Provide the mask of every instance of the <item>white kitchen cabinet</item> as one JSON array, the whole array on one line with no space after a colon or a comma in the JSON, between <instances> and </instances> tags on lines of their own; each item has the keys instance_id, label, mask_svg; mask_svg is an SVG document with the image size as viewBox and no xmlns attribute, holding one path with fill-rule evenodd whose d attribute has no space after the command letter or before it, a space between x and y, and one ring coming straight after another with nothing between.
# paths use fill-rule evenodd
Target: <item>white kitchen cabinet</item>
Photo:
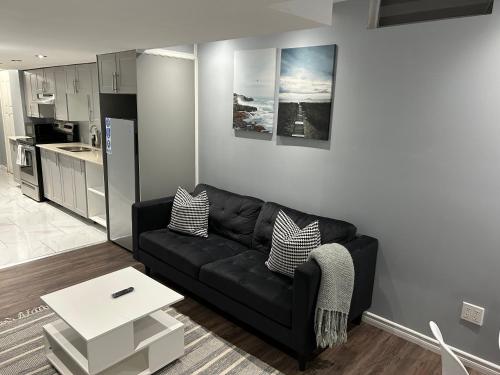
<instances>
[{"instance_id":1,"label":"white kitchen cabinet","mask_svg":"<svg viewBox=\"0 0 500 375\"><path fill-rule=\"evenodd\" d=\"M39 110L38 105L36 102L37 99L38 83L39 74L36 71L32 70L27 72L29 74L28 75L24 77L29 79L29 83L28 85L30 97L29 104L29 109L30 117L39 117Z\"/></svg>"},{"instance_id":2,"label":"white kitchen cabinet","mask_svg":"<svg viewBox=\"0 0 500 375\"><path fill-rule=\"evenodd\" d=\"M90 122L92 117L92 103L93 99L92 86L92 75L91 66L95 64L82 64L69 67L66 68L67 90L68 116L70 121L86 121Z\"/></svg>"},{"instance_id":3,"label":"white kitchen cabinet","mask_svg":"<svg viewBox=\"0 0 500 375\"><path fill-rule=\"evenodd\" d=\"M32 117L31 112L32 95L31 92L31 82L30 73L29 71L25 71L23 72L24 102L26 114L28 117Z\"/></svg>"},{"instance_id":4,"label":"white kitchen cabinet","mask_svg":"<svg viewBox=\"0 0 500 375\"><path fill-rule=\"evenodd\" d=\"M81 64L77 65L71 65L63 67L66 73L66 94L74 94L79 93L86 94L90 94L92 89L91 76L91 66L95 64Z\"/></svg>"},{"instance_id":5,"label":"white kitchen cabinet","mask_svg":"<svg viewBox=\"0 0 500 375\"><path fill-rule=\"evenodd\" d=\"M46 94L50 94L54 95L56 93L55 80L55 74L56 68L44 68L43 71L44 82L43 83L43 93Z\"/></svg>"},{"instance_id":6,"label":"white kitchen cabinet","mask_svg":"<svg viewBox=\"0 0 500 375\"><path fill-rule=\"evenodd\" d=\"M63 67L66 73L66 93L69 94L75 94L76 92L76 83L77 79L76 72L76 67L73 65L68 65L70 66L65 66Z\"/></svg>"},{"instance_id":7,"label":"white kitchen cabinet","mask_svg":"<svg viewBox=\"0 0 500 375\"><path fill-rule=\"evenodd\" d=\"M42 69L35 69L37 70L33 70L34 84L35 82L34 92L35 96L40 93L43 93L44 89L44 70Z\"/></svg>"},{"instance_id":8,"label":"white kitchen cabinet","mask_svg":"<svg viewBox=\"0 0 500 375\"><path fill-rule=\"evenodd\" d=\"M82 122L89 121L90 117L89 100L90 100L88 95L74 94L67 94L68 115L69 121L73 121Z\"/></svg>"},{"instance_id":9,"label":"white kitchen cabinet","mask_svg":"<svg viewBox=\"0 0 500 375\"><path fill-rule=\"evenodd\" d=\"M99 88L98 73L97 64L92 64L91 67L92 90L91 111L91 124L95 124L100 129L101 118L100 115L100 107Z\"/></svg>"},{"instance_id":10,"label":"white kitchen cabinet","mask_svg":"<svg viewBox=\"0 0 500 375\"><path fill-rule=\"evenodd\" d=\"M87 190L85 166L85 161L45 149L41 149L42 174L43 178L44 196L48 199L53 201L75 212L84 217L88 217L87 202Z\"/></svg>"},{"instance_id":11,"label":"white kitchen cabinet","mask_svg":"<svg viewBox=\"0 0 500 375\"><path fill-rule=\"evenodd\" d=\"M48 151L41 149L40 152L42 171L44 197L51 200L53 199L52 185L51 176L51 171L49 158Z\"/></svg>"},{"instance_id":12,"label":"white kitchen cabinet","mask_svg":"<svg viewBox=\"0 0 500 375\"><path fill-rule=\"evenodd\" d=\"M73 169L74 175L73 179L75 202L74 207L74 211L83 216L87 218L87 191L85 169L85 162L81 160L73 158Z\"/></svg>"},{"instance_id":13,"label":"white kitchen cabinet","mask_svg":"<svg viewBox=\"0 0 500 375\"><path fill-rule=\"evenodd\" d=\"M65 155L59 154L58 156L59 160L59 164L61 177L62 187L62 205L68 208L74 208L75 206L74 178L73 163L73 158Z\"/></svg>"},{"instance_id":14,"label":"white kitchen cabinet","mask_svg":"<svg viewBox=\"0 0 500 375\"><path fill-rule=\"evenodd\" d=\"M48 117L63 121L83 121L96 124L100 124L98 69L96 63L64 66L24 71L25 113L30 117ZM54 105L38 104L39 94L50 95L55 94ZM127 65L125 61L123 65L126 69Z\"/></svg>"},{"instance_id":15,"label":"white kitchen cabinet","mask_svg":"<svg viewBox=\"0 0 500 375\"><path fill-rule=\"evenodd\" d=\"M43 183L44 191L44 196L49 199L59 204L62 204L62 192L61 177L59 165L58 154L54 152L52 152L45 150L41 150L42 172Z\"/></svg>"},{"instance_id":16,"label":"white kitchen cabinet","mask_svg":"<svg viewBox=\"0 0 500 375\"><path fill-rule=\"evenodd\" d=\"M55 79L55 119L63 121L68 121L68 111L66 89L67 82L66 79L66 71L63 67L59 67L54 71Z\"/></svg>"},{"instance_id":17,"label":"white kitchen cabinet","mask_svg":"<svg viewBox=\"0 0 500 375\"><path fill-rule=\"evenodd\" d=\"M117 53L117 89L119 93L126 94L135 94L137 90L136 52L135 50L131 51L126 51Z\"/></svg>"},{"instance_id":18,"label":"white kitchen cabinet","mask_svg":"<svg viewBox=\"0 0 500 375\"><path fill-rule=\"evenodd\" d=\"M92 91L91 68L91 64L82 64L80 65L76 65L77 78L77 82L76 86L77 90L77 93L80 93L84 95L91 95Z\"/></svg>"},{"instance_id":19,"label":"white kitchen cabinet","mask_svg":"<svg viewBox=\"0 0 500 375\"><path fill-rule=\"evenodd\" d=\"M101 93L128 94L135 94L137 91L136 54L136 50L134 50L101 55L98 56L99 78L99 88Z\"/></svg>"},{"instance_id":20,"label":"white kitchen cabinet","mask_svg":"<svg viewBox=\"0 0 500 375\"><path fill-rule=\"evenodd\" d=\"M46 68L44 69L38 69L26 71L24 73L24 90L25 108L27 116L39 118L50 118L54 117L53 109L51 105L40 104L40 107L38 101L40 95L47 95L55 94L56 87L55 86L55 68Z\"/></svg>"},{"instance_id":21,"label":"white kitchen cabinet","mask_svg":"<svg viewBox=\"0 0 500 375\"><path fill-rule=\"evenodd\" d=\"M18 146L16 141L11 141L9 142L10 148L10 154L12 162L12 171L14 178L14 180L18 183L20 183L20 167L16 164L17 154L17 148Z\"/></svg>"},{"instance_id":22,"label":"white kitchen cabinet","mask_svg":"<svg viewBox=\"0 0 500 375\"><path fill-rule=\"evenodd\" d=\"M116 66L116 56L115 52L110 54L104 54L98 56L99 75L99 87L101 93L115 93L115 76L117 67Z\"/></svg>"}]
</instances>

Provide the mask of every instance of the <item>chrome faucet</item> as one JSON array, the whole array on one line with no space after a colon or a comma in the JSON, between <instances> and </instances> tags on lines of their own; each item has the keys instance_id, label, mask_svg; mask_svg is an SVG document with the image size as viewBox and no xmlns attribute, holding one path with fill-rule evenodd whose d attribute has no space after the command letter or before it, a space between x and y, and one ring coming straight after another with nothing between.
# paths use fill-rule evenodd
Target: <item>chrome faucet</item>
<instances>
[{"instance_id":1,"label":"chrome faucet","mask_svg":"<svg viewBox=\"0 0 500 375\"><path fill-rule=\"evenodd\" d=\"M91 125L89 132L90 132L91 144L94 147L100 147L100 132L96 125Z\"/></svg>"}]
</instances>

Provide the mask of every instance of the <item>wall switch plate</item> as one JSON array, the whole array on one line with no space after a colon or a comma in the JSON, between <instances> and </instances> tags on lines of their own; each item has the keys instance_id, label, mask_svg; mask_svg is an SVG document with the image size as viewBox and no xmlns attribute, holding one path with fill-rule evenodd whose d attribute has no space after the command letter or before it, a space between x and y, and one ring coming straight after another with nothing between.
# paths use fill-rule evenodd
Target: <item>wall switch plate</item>
<instances>
[{"instance_id":1,"label":"wall switch plate","mask_svg":"<svg viewBox=\"0 0 500 375\"><path fill-rule=\"evenodd\" d=\"M462 319L477 325L482 326L483 324L485 309L482 307L478 306L465 302L463 302L462 310L461 315L461 319Z\"/></svg>"}]
</instances>

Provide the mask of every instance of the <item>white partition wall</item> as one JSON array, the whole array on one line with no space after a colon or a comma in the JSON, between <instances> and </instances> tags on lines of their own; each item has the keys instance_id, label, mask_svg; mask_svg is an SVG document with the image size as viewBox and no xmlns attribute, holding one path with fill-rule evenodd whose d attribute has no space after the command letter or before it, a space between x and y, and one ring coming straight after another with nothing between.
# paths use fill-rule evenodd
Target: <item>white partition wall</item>
<instances>
[{"instance_id":1,"label":"white partition wall","mask_svg":"<svg viewBox=\"0 0 500 375\"><path fill-rule=\"evenodd\" d=\"M9 71L0 71L0 92L1 114L3 126L4 143L7 149L10 146L8 137L15 135L14 116L14 112L12 103L12 99L10 85ZM7 167L8 171L12 173L13 169L13 163L10 150L6 155Z\"/></svg>"},{"instance_id":2,"label":"white partition wall","mask_svg":"<svg viewBox=\"0 0 500 375\"><path fill-rule=\"evenodd\" d=\"M188 191L194 188L195 180L195 104L194 61L190 59L144 54L139 54L137 60L137 101L139 142L140 188L141 200L153 199L174 194L178 186L184 186Z\"/></svg>"}]
</instances>

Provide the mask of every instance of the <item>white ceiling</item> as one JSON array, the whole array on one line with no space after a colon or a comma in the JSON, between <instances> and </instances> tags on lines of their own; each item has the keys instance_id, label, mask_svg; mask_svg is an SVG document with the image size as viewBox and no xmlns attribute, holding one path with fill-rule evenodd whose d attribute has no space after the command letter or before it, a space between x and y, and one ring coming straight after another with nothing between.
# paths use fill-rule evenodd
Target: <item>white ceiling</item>
<instances>
[{"instance_id":1,"label":"white ceiling","mask_svg":"<svg viewBox=\"0 0 500 375\"><path fill-rule=\"evenodd\" d=\"M316 20L309 14L296 15L288 9L280 9L279 3L288 2L283 0L67 0L1 0L0 11L0 69L21 69L95 61L95 54L131 49L141 49L258 35L321 26L321 20ZM308 3L310 7L329 7L326 0L301 0ZM35 54L48 55L46 59L36 59ZM11 62L12 59L21 59L23 62ZM329 9L330 14L333 0L330 0Z\"/></svg>"}]
</instances>

